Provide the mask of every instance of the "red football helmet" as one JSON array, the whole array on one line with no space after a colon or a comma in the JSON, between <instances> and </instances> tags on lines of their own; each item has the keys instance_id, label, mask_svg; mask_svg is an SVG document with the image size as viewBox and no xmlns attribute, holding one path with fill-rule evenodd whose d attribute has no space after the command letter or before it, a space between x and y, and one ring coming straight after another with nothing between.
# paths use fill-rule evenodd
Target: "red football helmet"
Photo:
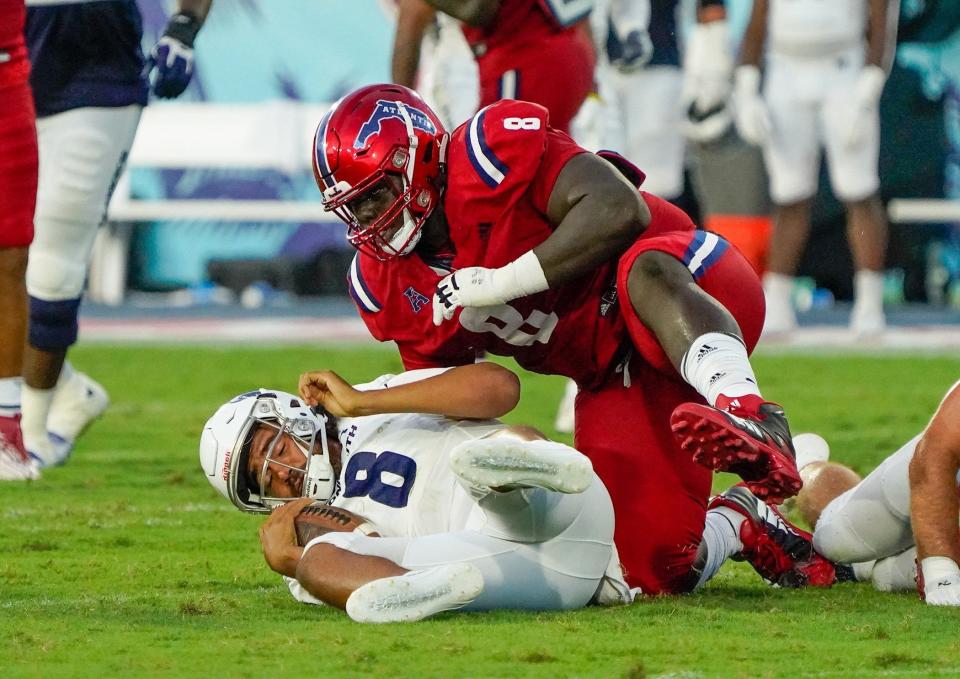
<instances>
[{"instance_id":1,"label":"red football helmet","mask_svg":"<svg viewBox=\"0 0 960 679\"><path fill-rule=\"evenodd\" d=\"M422 225L440 200L448 134L437 116L416 92L400 85L381 84L362 87L337 102L319 123L314 142L313 166L317 183L323 194L323 206L347 224L347 239L353 246L382 260L410 253L419 240ZM394 226L399 217L402 226Z\"/></svg>"}]
</instances>

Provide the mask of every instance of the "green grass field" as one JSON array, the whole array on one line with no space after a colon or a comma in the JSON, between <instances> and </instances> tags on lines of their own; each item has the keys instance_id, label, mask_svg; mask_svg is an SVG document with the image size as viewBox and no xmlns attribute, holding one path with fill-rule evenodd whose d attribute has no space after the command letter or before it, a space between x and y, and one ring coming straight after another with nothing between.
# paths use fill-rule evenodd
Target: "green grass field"
<instances>
[{"instance_id":1,"label":"green grass field","mask_svg":"<svg viewBox=\"0 0 960 679\"><path fill-rule=\"evenodd\" d=\"M650 599L622 609L593 609L561 614L451 614L411 626L360 626L339 612L297 605L262 560L255 533L261 519L236 512L207 485L198 468L196 445L201 424L226 397L259 386L295 388L297 373L308 368L332 367L354 382L401 369L392 351L383 349L152 347L79 346L74 363L106 384L114 405L89 431L66 466L48 471L38 483L0 485L0 671L4 677L229 677L314 676L443 677L797 677L960 676L960 611L925 608L913 594L883 595L864 585L847 584L828 591L782 591L766 587L746 565L729 563L703 592L686 597ZM865 473L922 427L945 390L960 374L960 359L914 356L883 357L766 355L755 361L766 396L786 404L795 432L815 430L830 440L835 458ZM507 420L534 424L549 432L562 380L525 374L522 404Z\"/></svg>"}]
</instances>

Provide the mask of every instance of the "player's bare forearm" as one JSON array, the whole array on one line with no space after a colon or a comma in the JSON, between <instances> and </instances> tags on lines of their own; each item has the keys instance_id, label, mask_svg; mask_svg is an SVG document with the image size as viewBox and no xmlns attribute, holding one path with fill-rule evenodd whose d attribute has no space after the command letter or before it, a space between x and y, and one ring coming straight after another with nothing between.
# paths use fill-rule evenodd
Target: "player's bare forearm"
<instances>
[{"instance_id":1,"label":"player's bare forearm","mask_svg":"<svg viewBox=\"0 0 960 679\"><path fill-rule=\"evenodd\" d=\"M295 517L304 507L312 502L312 498L300 498L286 503L274 509L270 516L259 528L259 537L265 560L273 571L288 577L293 577L303 552L302 548L297 545L294 523Z\"/></svg>"},{"instance_id":2,"label":"player's bare forearm","mask_svg":"<svg viewBox=\"0 0 960 679\"><path fill-rule=\"evenodd\" d=\"M548 218L555 227L553 234L534 249L548 283L552 286L583 276L597 266L617 257L625 251L649 225L651 218L649 210L641 195L611 164L592 154L582 153L572 158L560 172L548 202Z\"/></svg>"},{"instance_id":3,"label":"player's bare forearm","mask_svg":"<svg viewBox=\"0 0 960 679\"><path fill-rule=\"evenodd\" d=\"M408 571L390 560L374 556L358 555L330 544L320 543L308 550L298 564L295 576L300 585L312 595L327 604L341 609L345 608L347 599L355 590L371 581L387 577L402 575Z\"/></svg>"},{"instance_id":4,"label":"player's bare forearm","mask_svg":"<svg viewBox=\"0 0 960 679\"><path fill-rule=\"evenodd\" d=\"M955 385L944 400L918 444L910 468L911 508L911 519L920 559L932 556L947 556L960 564L960 529L958 525L958 513L960 509L956 480L957 473L960 468L960 385Z\"/></svg>"},{"instance_id":5,"label":"player's bare forearm","mask_svg":"<svg viewBox=\"0 0 960 679\"><path fill-rule=\"evenodd\" d=\"M213 0L179 0L177 12L190 14L197 18L201 25L205 20L212 4Z\"/></svg>"},{"instance_id":6,"label":"player's bare forearm","mask_svg":"<svg viewBox=\"0 0 960 679\"><path fill-rule=\"evenodd\" d=\"M869 0L868 11L867 45L866 58L866 63L884 68L887 60L888 40L888 22L889 0Z\"/></svg>"},{"instance_id":7,"label":"player's bare forearm","mask_svg":"<svg viewBox=\"0 0 960 679\"><path fill-rule=\"evenodd\" d=\"M493 20L500 5L500 0L427 0L427 2L435 8L471 26L482 27L488 26Z\"/></svg>"},{"instance_id":8,"label":"player's bare forearm","mask_svg":"<svg viewBox=\"0 0 960 679\"><path fill-rule=\"evenodd\" d=\"M511 411L519 401L520 385L518 377L511 371L497 364L485 362L457 367L430 378L385 389L363 392L364 401L361 407L365 414L412 412L436 414L453 418L474 419L487 419L499 417Z\"/></svg>"},{"instance_id":9,"label":"player's bare forearm","mask_svg":"<svg viewBox=\"0 0 960 679\"><path fill-rule=\"evenodd\" d=\"M416 80L416 75L419 67L422 41L427 28L435 15L435 11L423 0L399 0L398 5L398 16L391 62L391 78L394 83L414 88Z\"/></svg>"},{"instance_id":10,"label":"player's bare forearm","mask_svg":"<svg viewBox=\"0 0 960 679\"><path fill-rule=\"evenodd\" d=\"M750 18L742 42L740 54L740 65L760 66L766 37L768 9L768 0L755 0L753 4Z\"/></svg>"}]
</instances>

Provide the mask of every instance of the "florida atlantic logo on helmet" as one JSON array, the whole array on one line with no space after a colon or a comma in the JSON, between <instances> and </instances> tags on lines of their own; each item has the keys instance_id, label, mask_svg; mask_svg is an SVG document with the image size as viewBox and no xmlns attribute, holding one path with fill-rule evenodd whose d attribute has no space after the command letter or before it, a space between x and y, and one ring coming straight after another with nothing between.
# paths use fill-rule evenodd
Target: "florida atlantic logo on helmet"
<instances>
[{"instance_id":1,"label":"florida atlantic logo on helmet","mask_svg":"<svg viewBox=\"0 0 960 679\"><path fill-rule=\"evenodd\" d=\"M386 84L367 86L347 95L335 104L318 125L314 143L313 165L317 183L323 194L323 206L347 224L347 240L356 248L381 260L410 253L419 241L422 227L441 198L448 135L437 116L416 92L402 86Z\"/></svg>"},{"instance_id":2,"label":"florida atlantic logo on helmet","mask_svg":"<svg viewBox=\"0 0 960 679\"><path fill-rule=\"evenodd\" d=\"M360 149L365 147L369 138L373 135L379 133L383 120L396 119L404 123L404 118L400 111L400 107L404 108L411 121L413 127L432 135L436 134L437 128L426 113L412 106L399 102L381 99L376 102L376 107L370 116L362 126L353 144L353 148Z\"/></svg>"}]
</instances>

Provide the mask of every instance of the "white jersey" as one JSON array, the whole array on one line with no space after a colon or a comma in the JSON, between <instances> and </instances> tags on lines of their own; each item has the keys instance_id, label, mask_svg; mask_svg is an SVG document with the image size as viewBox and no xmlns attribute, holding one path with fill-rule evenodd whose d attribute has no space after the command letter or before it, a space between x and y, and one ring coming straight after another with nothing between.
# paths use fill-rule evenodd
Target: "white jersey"
<instances>
[{"instance_id":1,"label":"white jersey","mask_svg":"<svg viewBox=\"0 0 960 679\"><path fill-rule=\"evenodd\" d=\"M339 421L342 462L339 494L332 504L365 517L386 537L413 537L462 530L476 503L456 479L448 463L448 452L461 442L486 436L505 426L496 420L474 421L456 421L440 416L408 413L345 418ZM438 373L443 370L417 370L394 376L384 376L371 383L355 387L362 390L383 388L420 380Z\"/></svg>"},{"instance_id":2,"label":"white jersey","mask_svg":"<svg viewBox=\"0 0 960 679\"><path fill-rule=\"evenodd\" d=\"M838 52L864 43L868 10L865 0L770 0L767 24L767 44L770 51L785 55L819 57L827 53Z\"/></svg>"}]
</instances>

